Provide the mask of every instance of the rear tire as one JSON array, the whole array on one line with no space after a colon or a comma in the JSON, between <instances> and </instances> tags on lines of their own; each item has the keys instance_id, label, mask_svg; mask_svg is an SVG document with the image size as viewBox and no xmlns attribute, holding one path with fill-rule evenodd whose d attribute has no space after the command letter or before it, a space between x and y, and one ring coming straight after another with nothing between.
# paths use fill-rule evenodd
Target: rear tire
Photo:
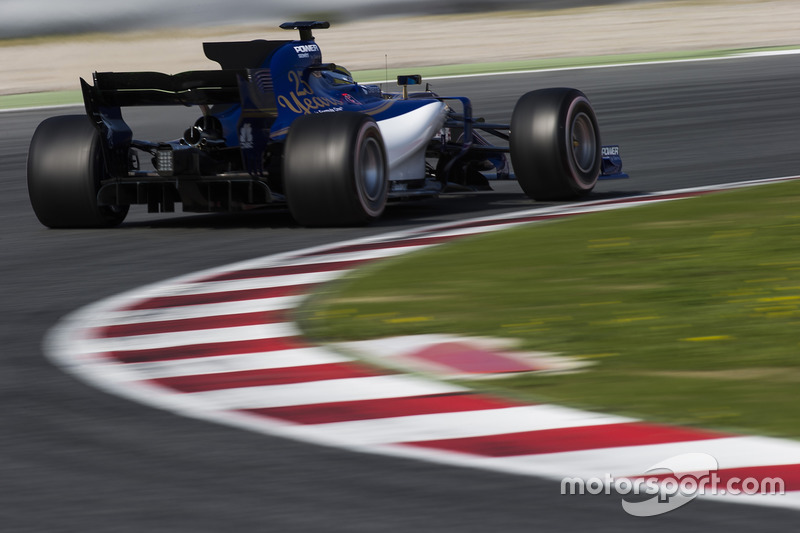
<instances>
[{"instance_id":1,"label":"rear tire","mask_svg":"<svg viewBox=\"0 0 800 533\"><path fill-rule=\"evenodd\" d=\"M68 115L49 118L42 122L35 131L30 145L27 166L27 179L30 202L37 217L42 224L51 228L97 228L114 227L123 222L130 206L98 206L97 197L101 181L105 176L102 150L98 133L87 117L83 115Z\"/></svg>"},{"instance_id":2,"label":"rear tire","mask_svg":"<svg viewBox=\"0 0 800 533\"><path fill-rule=\"evenodd\" d=\"M284 188L290 212L297 222L306 226L347 226L363 224L380 216L386 205L388 190L388 173L385 148L379 128L375 120L367 115L353 112L339 112L300 116L292 123L285 144L283 167Z\"/></svg>"},{"instance_id":3,"label":"rear tire","mask_svg":"<svg viewBox=\"0 0 800 533\"><path fill-rule=\"evenodd\" d=\"M553 88L528 92L521 97L514 108L511 124L510 147L512 164L520 186L528 196L537 200L556 200L571 199L588 194L594 187L600 172L602 159L600 134L594 110L585 95L576 89L564 88Z\"/></svg>"}]
</instances>

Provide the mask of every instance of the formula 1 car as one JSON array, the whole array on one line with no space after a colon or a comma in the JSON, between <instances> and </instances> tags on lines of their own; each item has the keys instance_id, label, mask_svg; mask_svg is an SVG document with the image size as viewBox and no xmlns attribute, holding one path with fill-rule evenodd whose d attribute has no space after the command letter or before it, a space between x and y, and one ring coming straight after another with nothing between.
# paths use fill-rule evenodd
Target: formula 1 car
<instances>
[{"instance_id":1,"label":"formula 1 car","mask_svg":"<svg viewBox=\"0 0 800 533\"><path fill-rule=\"evenodd\" d=\"M599 178L624 177L618 146L601 146L596 116L585 94L570 88L537 89L522 96L514 108L510 124L490 124L474 118L469 98L440 96L427 89L409 93L408 87L422 84L419 76L398 76L402 92L384 93L379 86L357 84L346 69L323 60L311 30L329 28L328 22L310 21L281 24L282 29L300 30L299 41L204 42L205 56L221 65L221 70L193 71L173 75L151 72L95 72L92 85L81 79L86 115L57 116L43 121L33 135L28 156L28 190L33 209L40 222L51 228L116 226L124 220L131 204L147 204L149 212L173 212L178 202L186 212L236 211L271 205L285 205L298 223L309 226L357 225L380 216L389 200L409 199L457 190L489 188L489 179L510 179L508 153L522 191L535 200L569 199L589 193ZM138 140L120 111L125 106L196 105L201 115L178 140ZM486 139L488 134L508 143L497 147Z\"/></svg>"}]
</instances>

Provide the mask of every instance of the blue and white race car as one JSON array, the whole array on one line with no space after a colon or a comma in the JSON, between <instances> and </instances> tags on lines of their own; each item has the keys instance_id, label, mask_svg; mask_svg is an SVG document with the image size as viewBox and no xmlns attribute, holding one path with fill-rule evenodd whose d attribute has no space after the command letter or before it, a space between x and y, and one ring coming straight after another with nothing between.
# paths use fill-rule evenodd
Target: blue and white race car
<instances>
[{"instance_id":1,"label":"blue and white race car","mask_svg":"<svg viewBox=\"0 0 800 533\"><path fill-rule=\"evenodd\" d=\"M356 84L347 69L324 61L311 31L330 27L325 21L283 23L282 29L299 30L300 40L203 43L206 57L220 64L222 69L186 72L174 75L151 72L96 72L92 84L80 79L87 115L56 116L42 122L32 137L27 165L30 201L39 220L50 228L118 226L133 204L147 205L150 212L172 212L178 202L186 212L233 211L273 205L286 205L298 223L309 226L358 225L380 216L388 201L435 195L455 190L489 189L489 179L511 178L508 154L521 189L535 200L569 199L589 193L599 178L624 177L618 146L602 146L597 121L591 104L582 92L568 88L538 89L521 96L513 111L510 124L490 124L474 118L469 98L440 96L428 90L409 92L408 87L422 84L419 76L398 76L402 92L386 93L377 86ZM123 107L177 105L198 107L200 116L179 140L142 140L135 138L121 111ZM488 141L487 136L500 140L500 147Z\"/></svg>"}]
</instances>

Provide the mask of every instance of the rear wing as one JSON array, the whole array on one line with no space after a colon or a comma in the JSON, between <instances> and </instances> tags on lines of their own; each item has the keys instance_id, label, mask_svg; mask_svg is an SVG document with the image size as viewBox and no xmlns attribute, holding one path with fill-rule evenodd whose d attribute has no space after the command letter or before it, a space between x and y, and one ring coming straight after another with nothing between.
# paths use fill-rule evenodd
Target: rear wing
<instances>
[{"instance_id":1,"label":"rear wing","mask_svg":"<svg viewBox=\"0 0 800 533\"><path fill-rule=\"evenodd\" d=\"M208 105L239 102L239 77L246 78L248 69L267 68L271 57L277 50L292 41L277 41L256 40L239 42L215 42L202 44L206 57L220 64L223 70L190 71L172 75L155 72L96 72L93 77L93 86L81 79L84 98L87 108L162 105Z\"/></svg>"},{"instance_id":2,"label":"rear wing","mask_svg":"<svg viewBox=\"0 0 800 533\"><path fill-rule=\"evenodd\" d=\"M220 70L218 71L194 71L171 75L154 72L100 72L94 73L92 86L81 78L82 91L87 108L171 105L209 105L239 101L239 88L238 78L247 74L245 70Z\"/></svg>"}]
</instances>

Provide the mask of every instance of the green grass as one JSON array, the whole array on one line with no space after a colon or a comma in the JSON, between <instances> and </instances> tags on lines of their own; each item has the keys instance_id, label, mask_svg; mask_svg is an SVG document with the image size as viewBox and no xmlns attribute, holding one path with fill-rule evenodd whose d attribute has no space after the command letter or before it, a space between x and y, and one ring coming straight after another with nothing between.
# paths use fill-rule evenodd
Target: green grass
<instances>
[{"instance_id":1,"label":"green grass","mask_svg":"<svg viewBox=\"0 0 800 533\"><path fill-rule=\"evenodd\" d=\"M60 91L37 93L10 95L4 95L0 96L0 109L14 109L32 107L40 107L71 104L80 104L83 102L80 89L75 91Z\"/></svg>"},{"instance_id":2,"label":"green grass","mask_svg":"<svg viewBox=\"0 0 800 533\"><path fill-rule=\"evenodd\" d=\"M800 402L796 401L800 375L800 182L787 182L660 204L587 215L475 237L374 265L330 286L301 309L299 317L307 333L319 341L349 340L435 332L517 338L523 349L554 352L595 362L585 372L559 375L525 375L489 383L509 395L668 422L796 438L800 437Z\"/></svg>"}]
</instances>

